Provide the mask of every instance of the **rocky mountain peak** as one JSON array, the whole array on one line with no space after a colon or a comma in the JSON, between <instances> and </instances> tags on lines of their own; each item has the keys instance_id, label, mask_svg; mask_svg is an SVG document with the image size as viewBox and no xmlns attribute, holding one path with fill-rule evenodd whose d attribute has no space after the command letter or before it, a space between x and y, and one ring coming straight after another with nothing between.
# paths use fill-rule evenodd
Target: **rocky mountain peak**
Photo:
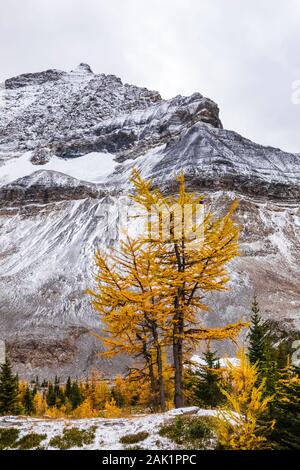
<instances>
[{"instance_id":1,"label":"rocky mountain peak","mask_svg":"<svg viewBox=\"0 0 300 470\"><path fill-rule=\"evenodd\" d=\"M93 74L93 72L90 66L91 65L89 65L85 63L80 63L74 70L74 72L88 73Z\"/></svg>"},{"instance_id":2,"label":"rocky mountain peak","mask_svg":"<svg viewBox=\"0 0 300 470\"><path fill-rule=\"evenodd\" d=\"M144 153L144 144L154 147L163 143L182 129L190 126L199 121L218 127L222 127L218 107L214 102L198 93L188 97L178 96L170 100L163 100L158 92L124 83L115 75L94 74L89 65L82 63L70 73L55 70L23 75L6 80L4 89L0 90L0 160L28 151L32 151L32 162L36 164L47 163L54 155L66 158L82 156L89 152L106 151L116 154L121 160ZM148 134L147 143L144 137Z\"/></svg>"},{"instance_id":3,"label":"rocky mountain peak","mask_svg":"<svg viewBox=\"0 0 300 470\"><path fill-rule=\"evenodd\" d=\"M176 174L184 172L188 187L197 192L206 194L205 207L219 213L236 197L239 201L236 218L241 228L241 256L230 265L231 289L224 295L213 294L208 300L211 310L207 318L200 319L214 325L220 324L220 311L226 323L247 318L253 292L257 292L262 310L267 317L291 329L299 328L300 292L299 250L300 236L300 156L257 144L232 131L223 129L217 104L199 93L164 100L158 92L124 83L115 75L95 74L87 64L81 64L70 73L54 70L22 75L7 80L0 92L0 261L1 300L0 330L21 375L62 376L85 374L95 365L109 376L123 368L119 360L99 363L96 353L102 347L89 333L99 323L84 292L93 282L95 249L105 249L114 243L119 214L114 204L106 201L126 199L130 190L129 178L133 166L167 193L177 191ZM227 353L230 347L225 344L223 352Z\"/></svg>"}]
</instances>

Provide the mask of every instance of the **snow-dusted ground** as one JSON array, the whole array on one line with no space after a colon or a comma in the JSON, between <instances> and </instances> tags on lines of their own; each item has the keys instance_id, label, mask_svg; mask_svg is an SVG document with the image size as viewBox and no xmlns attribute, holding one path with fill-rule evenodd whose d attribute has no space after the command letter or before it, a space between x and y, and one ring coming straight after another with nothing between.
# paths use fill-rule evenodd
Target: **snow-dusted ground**
<instances>
[{"instance_id":1,"label":"snow-dusted ground","mask_svg":"<svg viewBox=\"0 0 300 470\"><path fill-rule=\"evenodd\" d=\"M120 439L124 436L141 432L145 432L149 433L149 437L142 441L137 443L138 447L146 450L167 449L174 449L179 447L167 438L159 436L159 430L163 423L179 415L186 414L198 416L216 416L216 410L207 410L196 407L187 407L178 409L171 410L165 413L141 415L124 418L107 419L101 418L71 420L65 419L42 419L26 417L16 417L12 416L0 417L0 428L16 428L20 430L20 438L32 432L40 434L46 434L47 438L40 445L53 450L49 445L51 438L57 435L61 435L65 427L74 427L82 429L89 429L93 426L96 426L95 438L93 444L84 446L84 449L97 450L118 450L131 448L130 446L120 443Z\"/></svg>"}]
</instances>

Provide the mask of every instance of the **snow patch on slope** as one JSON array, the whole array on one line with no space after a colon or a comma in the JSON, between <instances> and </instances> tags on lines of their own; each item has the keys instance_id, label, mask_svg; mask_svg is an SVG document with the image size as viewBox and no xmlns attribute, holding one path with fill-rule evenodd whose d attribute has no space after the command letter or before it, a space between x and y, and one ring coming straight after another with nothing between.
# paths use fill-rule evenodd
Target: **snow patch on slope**
<instances>
[{"instance_id":1,"label":"snow patch on slope","mask_svg":"<svg viewBox=\"0 0 300 470\"><path fill-rule=\"evenodd\" d=\"M114 170L117 164L112 154L97 152L90 153L80 157L66 160L55 156L53 156L49 162L43 165L33 165L31 161L32 152L26 152L20 157L6 160L0 168L0 185L8 184L20 178L30 175L39 170L45 170L56 171L81 180L95 183L100 182Z\"/></svg>"}]
</instances>

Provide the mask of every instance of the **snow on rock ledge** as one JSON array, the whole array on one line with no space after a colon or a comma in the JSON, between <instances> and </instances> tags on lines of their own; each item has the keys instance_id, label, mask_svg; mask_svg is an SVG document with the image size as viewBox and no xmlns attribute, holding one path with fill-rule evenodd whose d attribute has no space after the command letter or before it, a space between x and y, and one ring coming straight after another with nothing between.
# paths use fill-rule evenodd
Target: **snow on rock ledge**
<instances>
[{"instance_id":1,"label":"snow on rock ledge","mask_svg":"<svg viewBox=\"0 0 300 470\"><path fill-rule=\"evenodd\" d=\"M95 198L100 197L101 193L98 187L91 183L85 182L59 172L40 170L29 175L19 179L7 185L0 188L0 206L19 206L23 204L29 204L36 203L45 204L57 201L83 199L90 197Z\"/></svg>"}]
</instances>

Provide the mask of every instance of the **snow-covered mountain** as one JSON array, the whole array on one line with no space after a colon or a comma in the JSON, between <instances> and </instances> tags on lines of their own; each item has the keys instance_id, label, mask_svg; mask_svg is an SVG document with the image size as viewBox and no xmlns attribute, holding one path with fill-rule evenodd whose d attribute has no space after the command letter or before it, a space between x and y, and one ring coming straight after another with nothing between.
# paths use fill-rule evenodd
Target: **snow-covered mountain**
<instances>
[{"instance_id":1,"label":"snow-covered mountain","mask_svg":"<svg viewBox=\"0 0 300 470\"><path fill-rule=\"evenodd\" d=\"M101 346L89 332L100 325L83 290L91 286L94 268L93 257L95 249L113 243L118 214L114 204L129 193L129 174L133 166L139 168L143 176L150 177L166 191L175 191L175 174L183 170L190 188L207 194L206 203L219 212L236 196L240 201L237 217L242 226L241 255L231 266L232 274L231 290L226 293L211 295L208 300L212 308L205 320L212 324L248 317L252 293L256 289L263 312L284 328L300 329L300 257L299 253L300 231L300 156L256 144L234 132L222 128L218 107L214 102L198 93L188 97L179 96L164 101L157 92L122 83L120 79L112 75L94 74L88 65L82 64L69 73L55 70L23 75L9 79L0 88L0 337L6 341L20 373L24 375L83 375L95 364L109 376L120 370L125 361L99 358L97 352ZM111 211L108 218L100 211L108 205ZM220 352L230 351L227 344L221 344Z\"/></svg>"}]
</instances>

